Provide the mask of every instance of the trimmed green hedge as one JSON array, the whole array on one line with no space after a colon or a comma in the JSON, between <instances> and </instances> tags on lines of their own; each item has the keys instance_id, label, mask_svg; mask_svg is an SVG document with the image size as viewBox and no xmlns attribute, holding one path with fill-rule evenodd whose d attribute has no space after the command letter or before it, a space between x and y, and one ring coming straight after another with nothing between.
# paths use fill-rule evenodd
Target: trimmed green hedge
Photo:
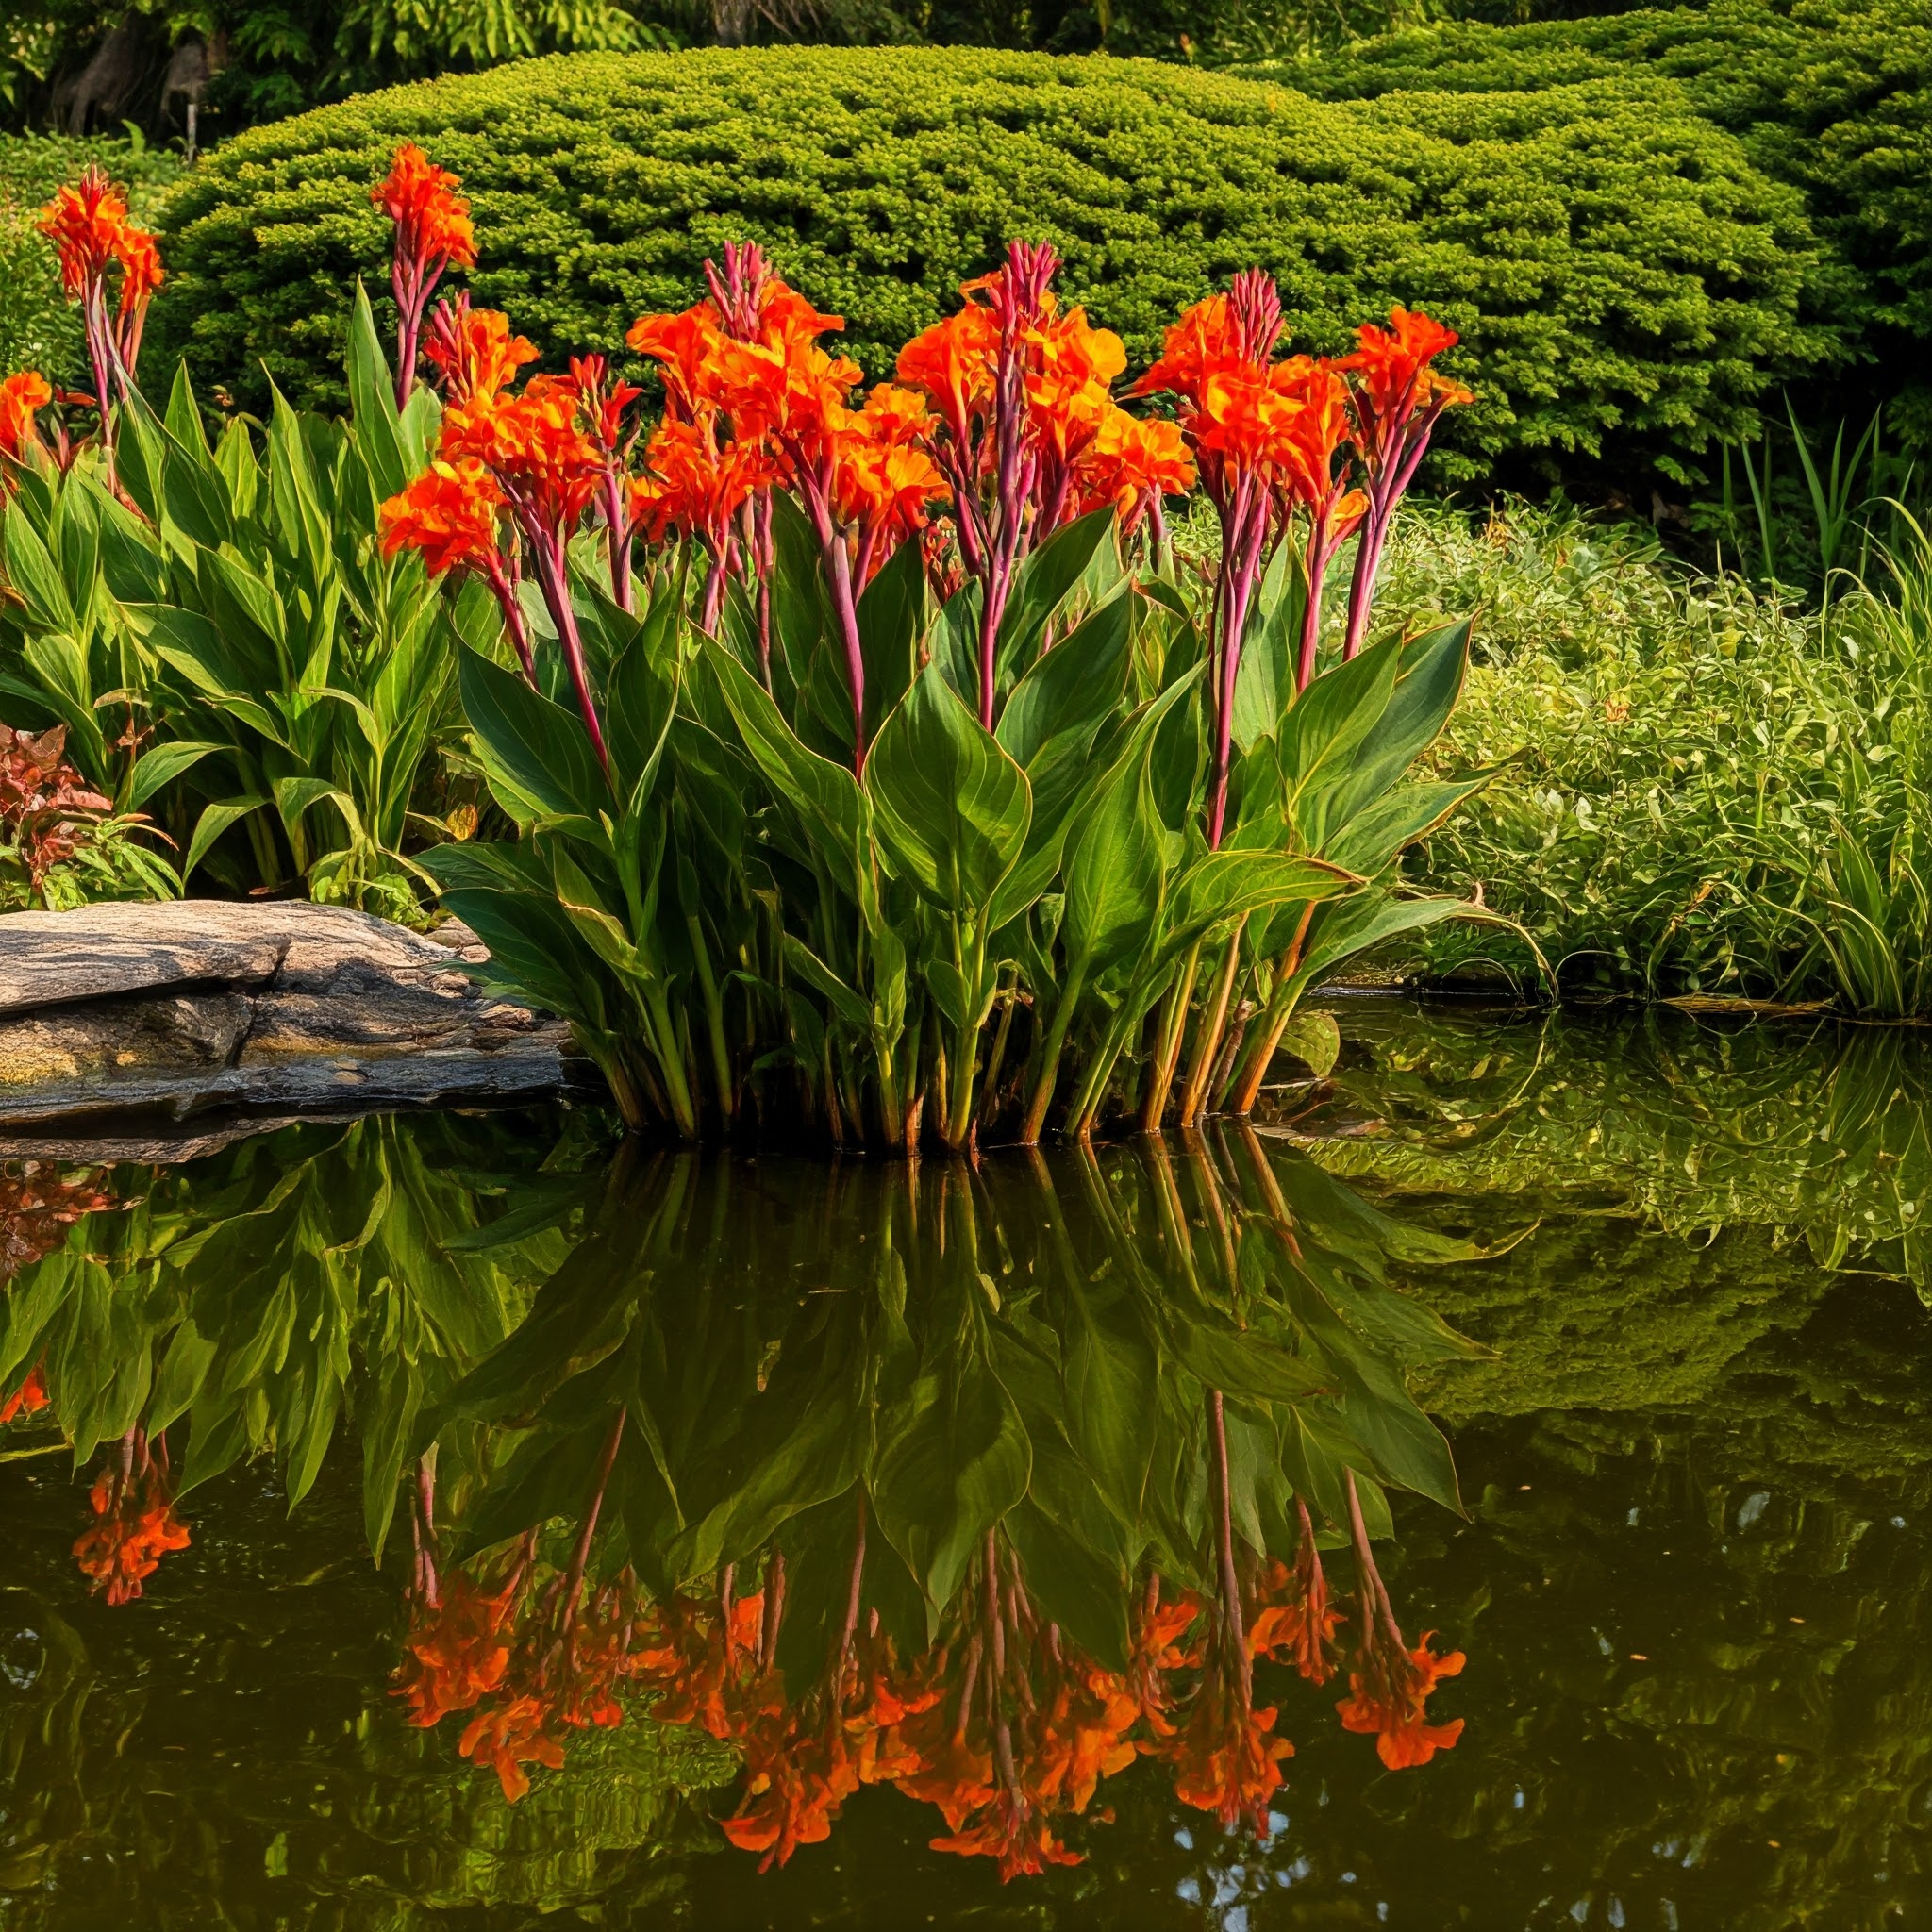
<instances>
[{"instance_id":1,"label":"trimmed green hedge","mask_svg":"<svg viewBox=\"0 0 1932 1932\"><path fill-rule=\"evenodd\" d=\"M1445 24L1366 41L1309 65L1248 70L1337 102L1367 102L1389 96L1514 94L1637 75L1675 79L1695 109L1738 138L1760 170L1806 193L1813 225L1829 249L1814 274L1807 312L1833 328L1850 359L1880 361L1893 385L1913 391L1922 432L1932 435L1932 384L1924 380L1924 355L1932 343L1932 10L1924 0L1713 0L1707 8L1655 8L1604 17L1506 26Z\"/></svg>"},{"instance_id":2,"label":"trimmed green hedge","mask_svg":"<svg viewBox=\"0 0 1932 1932\"><path fill-rule=\"evenodd\" d=\"M1329 352L1393 299L1440 312L1467 337L1455 364L1484 398L1454 425L1447 473L1485 476L1514 454L1553 474L1574 453L1647 459L1746 429L1770 375L1808 352L1791 326L1810 244L1797 196L1768 182L1673 90L1599 83L1507 102L1475 97L1368 111L1317 103L1290 91L1151 63L945 49L779 49L558 58L378 93L245 134L217 151L172 197L166 248L173 275L153 322L158 358L185 347L198 374L259 405L263 365L286 390L330 400L354 276L386 287L384 227L366 201L395 141L410 137L462 175L475 206L482 258L472 286L558 358L573 348L618 351L634 314L695 299L702 258L731 237L757 238L814 301L849 318L849 342L871 375L886 374L895 346L954 304L958 282L989 267L1008 236L1052 239L1068 258L1065 284L1146 358L1179 308L1256 261L1280 275L1296 338Z\"/></svg>"}]
</instances>

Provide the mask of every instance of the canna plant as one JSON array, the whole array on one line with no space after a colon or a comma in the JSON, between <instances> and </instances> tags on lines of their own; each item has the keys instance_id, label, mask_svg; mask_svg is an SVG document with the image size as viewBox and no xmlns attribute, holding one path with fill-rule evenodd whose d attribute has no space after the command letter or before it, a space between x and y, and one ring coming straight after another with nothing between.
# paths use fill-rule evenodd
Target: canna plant
<instances>
[{"instance_id":1,"label":"canna plant","mask_svg":"<svg viewBox=\"0 0 1932 1932\"><path fill-rule=\"evenodd\" d=\"M1307 986L1371 945L1468 908L1403 892L1400 855L1484 779L1408 780L1457 697L1468 626L1405 639L1374 634L1375 558L1441 411L1469 396L1434 369L1454 335L1401 309L1339 361L1280 354L1280 298L1258 274L1189 309L1130 394L1171 396L1174 417L1136 414L1114 395L1126 360L1120 340L1057 298L1053 250L1020 242L873 386L827 343L843 325L780 280L756 246L730 246L691 308L640 318L627 340L655 374L662 412L597 356L548 374L506 316L447 296L424 314L438 277L475 258L467 207L423 156L402 153L375 198L394 214L400 342L392 375L359 293L350 335L348 424L302 417L278 399L265 430L236 420L211 442L184 377L157 415L110 343L112 453L35 438L39 391L22 384L6 517L0 692L40 692L85 776L124 812L164 802L192 873L409 911L421 878L488 941L496 985L568 1017L630 1123L694 1140L756 1117L843 1142L909 1149L1178 1121L1251 1106ZM474 759L517 838L418 847L446 826L417 807L459 696ZM1204 570L1175 555L1168 506L1200 482L1218 516L1218 555ZM1344 611L1330 611L1325 583L1347 541L1357 547Z\"/></svg>"},{"instance_id":2,"label":"canna plant","mask_svg":"<svg viewBox=\"0 0 1932 1932\"><path fill-rule=\"evenodd\" d=\"M1307 984L1368 946L1465 908L1400 894L1399 855L1484 780L1405 783L1457 700L1468 626L1366 643L1375 569L1357 566L1334 663L1321 668L1324 580L1342 541L1362 528L1380 541L1441 409L1468 396L1432 371L1451 334L1402 311L1340 364L1275 356L1280 301L1259 275L1190 310L1138 389L1178 396L1177 421L1135 417L1111 393L1125 358L1118 340L1056 301L1052 250L1019 243L859 401L859 369L822 345L841 325L778 280L756 247L731 247L693 308L640 319L628 341L658 367L665 408L648 435L624 419L638 391L606 387L601 365L514 384L531 350L502 317L445 302L428 335L449 402L435 458L382 512L386 543L489 586L511 651L472 650L459 674L474 746L521 841L427 854L448 905L490 941L495 983L570 1016L633 1125L661 1121L688 1139L732 1125L748 1101L840 1141L967 1150L985 1132L1033 1141L1053 1123L1082 1138L1111 1117L1191 1121L1221 1103L1247 1109ZM1222 558L1204 583L1176 573L1164 504L1200 475L1220 515ZM615 453L637 444L644 464L621 499L607 485Z\"/></svg>"}]
</instances>

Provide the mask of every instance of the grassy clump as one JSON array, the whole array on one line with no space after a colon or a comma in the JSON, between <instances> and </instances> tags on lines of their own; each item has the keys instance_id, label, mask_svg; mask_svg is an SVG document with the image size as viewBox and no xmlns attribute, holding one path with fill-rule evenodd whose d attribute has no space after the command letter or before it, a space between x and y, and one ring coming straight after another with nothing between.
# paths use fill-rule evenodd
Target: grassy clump
<instances>
[{"instance_id":1,"label":"grassy clump","mask_svg":"<svg viewBox=\"0 0 1932 1932\"><path fill-rule=\"evenodd\" d=\"M1479 403L1444 428L1445 474L1487 478L1500 458L1553 468L1608 450L1648 460L1752 431L1764 386L1809 349L1793 325L1810 244L1798 196L1751 167L1738 143L1665 91L1600 82L1515 104L1446 96L1423 108L1324 106L1291 91L1154 63L955 49L810 49L558 58L373 94L242 136L212 154L172 201L165 246L175 278L157 303L153 355L160 367L184 347L199 378L231 382L250 407L264 399L264 370L295 399L336 401L352 281L387 288L387 227L366 199L398 140L415 140L462 176L484 244L472 287L558 358L589 349L618 354L635 314L687 305L703 291L701 261L731 238L758 240L789 280L849 324L842 342L874 378L889 374L895 346L956 305L958 284L991 268L1008 237L1052 240L1067 258L1062 286L1147 361L1178 309L1256 263L1278 275L1296 345L1334 353L1391 301L1430 307L1465 335L1452 367L1479 388Z\"/></svg>"},{"instance_id":2,"label":"grassy clump","mask_svg":"<svg viewBox=\"0 0 1932 1932\"><path fill-rule=\"evenodd\" d=\"M1917 537L1885 600L1857 590L1821 612L1792 609L1735 581L1695 577L1664 559L1647 530L1590 523L1571 511L1513 506L1477 525L1446 511L1410 516L1394 553L1387 609L1417 622L1433 609L1481 608L1469 687L1439 753L1450 768L1515 762L1411 860L1419 882L1433 891L1472 891L1531 933L1567 989L1822 999L1876 1015L1919 1012L1932 1005L1932 914L1923 804L1932 774L1932 691L1927 685L1926 559ZM1446 925L1430 941L1429 965L1446 971L1478 954L1524 973L1534 968L1528 949L1507 934Z\"/></svg>"}]
</instances>

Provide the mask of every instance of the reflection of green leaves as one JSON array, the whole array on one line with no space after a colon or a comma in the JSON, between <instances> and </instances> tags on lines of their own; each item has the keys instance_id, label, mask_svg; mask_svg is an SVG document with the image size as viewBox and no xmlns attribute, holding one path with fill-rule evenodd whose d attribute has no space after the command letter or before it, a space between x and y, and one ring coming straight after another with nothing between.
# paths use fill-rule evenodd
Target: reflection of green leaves
<instances>
[{"instance_id":1,"label":"reflection of green leaves","mask_svg":"<svg viewBox=\"0 0 1932 1932\"><path fill-rule=\"evenodd\" d=\"M880 1524L922 1585L935 1612L952 1600L982 1539L1025 1494L1031 1465L1030 1442L1018 1410L997 1374L980 1358L971 1357L922 1373L906 1398L882 1420L874 1491Z\"/></svg>"}]
</instances>

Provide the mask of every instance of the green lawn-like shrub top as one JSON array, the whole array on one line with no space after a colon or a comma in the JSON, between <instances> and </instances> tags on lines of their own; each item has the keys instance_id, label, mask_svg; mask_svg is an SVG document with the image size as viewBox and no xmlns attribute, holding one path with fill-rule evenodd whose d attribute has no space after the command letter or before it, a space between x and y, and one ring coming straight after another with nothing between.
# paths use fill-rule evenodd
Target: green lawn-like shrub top
<instances>
[{"instance_id":1,"label":"green lawn-like shrub top","mask_svg":"<svg viewBox=\"0 0 1932 1932\"><path fill-rule=\"evenodd\" d=\"M1595 83L1524 100L1457 99L1374 110L1318 103L1291 91L1147 63L943 49L789 49L558 58L375 94L243 135L213 155L172 200L164 246L172 274L153 323L157 363L185 348L197 374L262 402L261 368L297 397L335 401L353 277L385 285L386 228L366 199L398 140L414 139L463 177L480 237L475 298L507 308L556 362L570 350L619 351L632 317L695 299L704 258L733 237L758 239L791 282L848 319L847 344L874 377L890 374L891 348L935 319L1011 235L1053 240L1067 257L1062 284L1147 360L1174 314L1257 262L1278 275L1298 342L1329 353L1347 346L1351 325L1396 300L1441 314L1466 337L1454 367L1482 391L1445 440L1444 475L1488 475L1498 457L1691 452L1745 427L1771 373L1807 351L1791 326L1810 242L1800 205L1670 89Z\"/></svg>"},{"instance_id":2,"label":"green lawn-like shrub top","mask_svg":"<svg viewBox=\"0 0 1932 1932\"><path fill-rule=\"evenodd\" d=\"M1249 70L1334 101L1366 101L1395 94L1518 94L1636 75L1674 79L1697 111L1738 136L1759 169L1807 193L1814 225L1830 249L1814 286L1813 310L1840 332L1851 355L1890 357L1904 380L1918 379L1920 409L1932 406L1932 388L1922 381L1924 344L1932 341L1932 13L1921 0L1713 0L1709 7L1645 9L1598 18L1499 26L1452 22L1366 41L1312 64ZM1861 340L1873 328L1900 331L1911 346Z\"/></svg>"}]
</instances>

